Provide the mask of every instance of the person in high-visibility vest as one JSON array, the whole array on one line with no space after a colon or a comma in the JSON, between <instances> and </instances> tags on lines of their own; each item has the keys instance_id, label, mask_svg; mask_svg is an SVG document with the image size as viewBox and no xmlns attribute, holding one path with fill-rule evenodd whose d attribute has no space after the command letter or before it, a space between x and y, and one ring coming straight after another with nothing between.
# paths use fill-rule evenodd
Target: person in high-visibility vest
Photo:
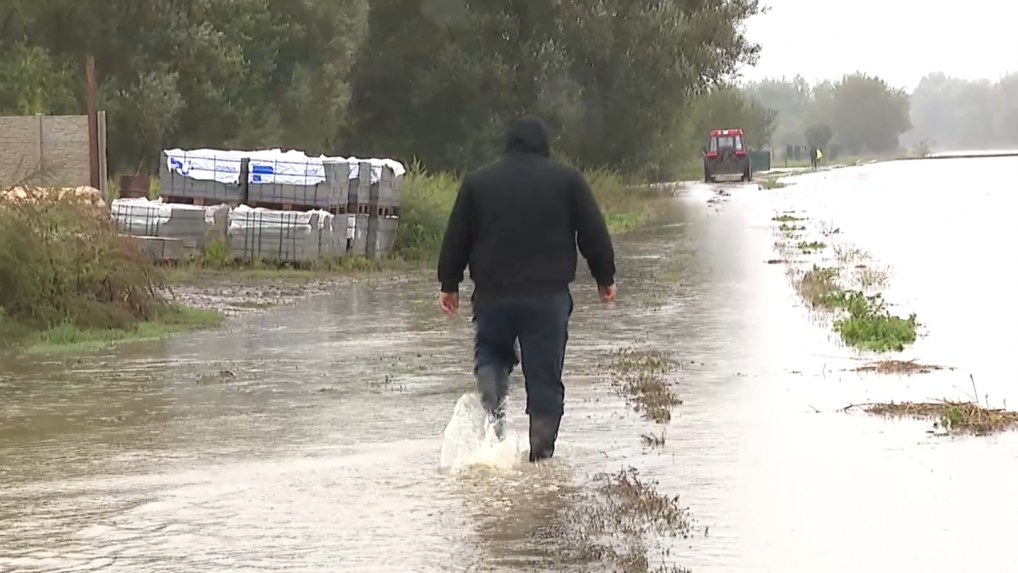
<instances>
[{"instance_id":1,"label":"person in high-visibility vest","mask_svg":"<svg viewBox=\"0 0 1018 573\"><path fill-rule=\"evenodd\" d=\"M816 148L816 162L819 166L820 160L824 157L820 148Z\"/></svg>"}]
</instances>

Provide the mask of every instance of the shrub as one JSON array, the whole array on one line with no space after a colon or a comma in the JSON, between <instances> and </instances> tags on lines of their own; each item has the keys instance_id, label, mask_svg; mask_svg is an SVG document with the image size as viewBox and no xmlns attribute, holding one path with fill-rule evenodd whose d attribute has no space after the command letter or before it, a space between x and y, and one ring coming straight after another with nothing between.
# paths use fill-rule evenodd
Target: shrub
<instances>
[{"instance_id":1,"label":"shrub","mask_svg":"<svg viewBox=\"0 0 1018 573\"><path fill-rule=\"evenodd\" d=\"M0 201L0 318L9 334L17 327L23 329L42 329L65 325L86 329L131 328L141 321L150 320L165 308L165 303L156 291L162 284L162 278L135 241L119 235L114 222L105 208L71 195L60 196L44 191L34 191L27 198Z\"/></svg>"},{"instance_id":2,"label":"shrub","mask_svg":"<svg viewBox=\"0 0 1018 573\"><path fill-rule=\"evenodd\" d=\"M438 256L446 225L463 178L447 173L429 173L419 164L414 164L405 176L402 197L402 213L394 246L394 254L398 257L412 261L428 261ZM648 202L668 193L667 189L647 186L638 187L628 184L624 178L615 171L604 169L591 169L584 173L611 231L618 232L629 230L643 223L649 215Z\"/></svg>"}]
</instances>

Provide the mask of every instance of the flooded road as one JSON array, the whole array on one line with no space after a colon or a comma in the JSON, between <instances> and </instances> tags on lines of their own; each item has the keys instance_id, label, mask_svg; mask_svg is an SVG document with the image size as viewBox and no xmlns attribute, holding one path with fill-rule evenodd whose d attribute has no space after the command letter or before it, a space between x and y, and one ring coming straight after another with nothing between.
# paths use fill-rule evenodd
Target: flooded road
<instances>
[{"instance_id":1,"label":"flooded road","mask_svg":"<svg viewBox=\"0 0 1018 573\"><path fill-rule=\"evenodd\" d=\"M526 428L521 380L515 378L509 400L514 434L499 450L479 449L467 443L478 408L470 398L471 331L467 313L451 323L437 310L430 274L404 283L354 284L297 306L239 318L225 331L128 346L79 359L20 358L0 369L0 571L557 571L571 489L588 487L593 474L634 466L688 506L699 527L691 539L675 541L670 561L698 572L814 572L1005 570L1018 556L1001 515L1018 508L1018 440L1012 433L990 438L946 438L927 435L928 422L893 422L835 411L866 400L952 398L970 388L969 373L992 402L1018 404L1018 386L1007 371L1006 335L1018 317L1003 256L1016 246L1004 223L1018 202L1004 183L1018 159L982 159L878 164L795 177L788 188L767 191L733 184L722 202L708 203L714 189L694 185L672 203L657 224L620 242L619 303L604 307L584 274L574 287L576 301L567 366L567 410L556 460L536 468L523 462ZM840 227L839 241L851 241L894 269L886 296L904 312L916 312L929 333L901 356L958 368L905 379L848 372L859 361L805 311L774 258L774 214L791 209ZM654 427L629 411L595 367L606 351L633 344L670 351L684 366L675 379L684 404L675 408L664 447L646 450L639 437Z\"/></svg>"}]
</instances>

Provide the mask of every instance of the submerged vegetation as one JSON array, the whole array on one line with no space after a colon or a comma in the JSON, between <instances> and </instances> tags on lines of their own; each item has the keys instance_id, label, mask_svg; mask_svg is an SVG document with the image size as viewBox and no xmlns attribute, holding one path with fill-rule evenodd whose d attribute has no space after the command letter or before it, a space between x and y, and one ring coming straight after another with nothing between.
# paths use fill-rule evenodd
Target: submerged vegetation
<instances>
[{"instance_id":1,"label":"submerged vegetation","mask_svg":"<svg viewBox=\"0 0 1018 573\"><path fill-rule=\"evenodd\" d=\"M915 313L903 318L892 314L880 294L868 294L862 290L847 289L842 284L843 266L820 266L814 264L809 270L801 271L791 266L789 273L795 290L811 309L834 313L833 328L847 346L880 353L902 350L916 340L918 325ZM855 282L864 290L886 285L886 274L863 265L856 265L853 270ZM848 246L834 246L835 258L842 265L848 261L857 261L865 256L864 251ZM801 241L796 244L797 249L807 253L827 248L826 244L816 241ZM780 223L778 229L787 235L787 227L794 222L789 219L790 215L783 215L772 220ZM778 242L779 249L785 249L785 243Z\"/></svg>"},{"instance_id":2,"label":"submerged vegetation","mask_svg":"<svg viewBox=\"0 0 1018 573\"><path fill-rule=\"evenodd\" d=\"M600 474L595 477L593 491L580 497L566 516L569 549L564 557L573 562L607 564L617 570L633 573L689 573L688 569L667 565L656 566L652 565L651 548L663 559L668 556L669 551L660 547L648 548L648 539L658 538L687 539L693 534L693 523L688 510L681 505L678 496L667 496L658 491L656 482L641 479L637 470L630 467L613 474Z\"/></svg>"},{"instance_id":3,"label":"submerged vegetation","mask_svg":"<svg viewBox=\"0 0 1018 573\"><path fill-rule=\"evenodd\" d=\"M842 410L847 412L856 409L875 415L891 418L906 418L931 420L933 424L933 431L948 434L966 434L983 435L1018 430L1018 413L1002 408L994 408L987 405L982 405L976 401L961 401L944 399L930 402L894 402L851 405Z\"/></svg>"},{"instance_id":4,"label":"submerged vegetation","mask_svg":"<svg viewBox=\"0 0 1018 573\"><path fill-rule=\"evenodd\" d=\"M797 248L805 253L809 254L815 252L824 250L827 246L825 243L817 241L801 241L797 244Z\"/></svg>"},{"instance_id":5,"label":"submerged vegetation","mask_svg":"<svg viewBox=\"0 0 1018 573\"><path fill-rule=\"evenodd\" d=\"M838 297L832 297L840 308L846 311L847 315L835 320L834 327L845 343L851 346L877 352L900 351L904 350L905 345L913 343L916 339L918 324L914 313L905 318L898 317L890 313L880 295L867 296L859 291L839 293Z\"/></svg>"},{"instance_id":6,"label":"submerged vegetation","mask_svg":"<svg viewBox=\"0 0 1018 573\"><path fill-rule=\"evenodd\" d=\"M665 377L667 373L675 369L678 365L663 353L651 350L623 349L610 353L605 369L611 377L611 383L616 390L634 410L648 420L664 425L670 422L673 408L682 403ZM655 440L644 440L653 443Z\"/></svg>"},{"instance_id":7,"label":"submerged vegetation","mask_svg":"<svg viewBox=\"0 0 1018 573\"><path fill-rule=\"evenodd\" d=\"M900 360L890 359L888 360L882 360L871 363L855 368L854 371L859 372L871 372L883 374L897 374L906 375L931 373L931 372L945 369L945 367L936 365L925 364L921 363L916 360Z\"/></svg>"}]
</instances>

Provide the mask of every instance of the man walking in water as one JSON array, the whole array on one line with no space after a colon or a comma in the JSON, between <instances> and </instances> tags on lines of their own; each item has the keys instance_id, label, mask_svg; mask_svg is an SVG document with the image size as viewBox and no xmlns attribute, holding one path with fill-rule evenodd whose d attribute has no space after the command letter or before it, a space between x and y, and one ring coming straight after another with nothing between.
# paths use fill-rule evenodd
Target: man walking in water
<instances>
[{"instance_id":1,"label":"man walking in water","mask_svg":"<svg viewBox=\"0 0 1018 573\"><path fill-rule=\"evenodd\" d=\"M517 120L507 135L503 159L470 175L464 180L449 218L438 266L438 277L441 284L440 307L451 318L459 309L459 287L468 264L475 287L473 301L476 324L475 345L475 372L482 403L501 436L509 375L514 363L514 341L519 340L527 398L526 411L530 419L530 461L552 458L563 412L564 388L561 380L573 301L569 288L576 275L577 247L587 261L603 302L616 299L614 251L605 221L584 177L575 170L550 160L547 128L539 118L524 117Z\"/></svg>"}]
</instances>

